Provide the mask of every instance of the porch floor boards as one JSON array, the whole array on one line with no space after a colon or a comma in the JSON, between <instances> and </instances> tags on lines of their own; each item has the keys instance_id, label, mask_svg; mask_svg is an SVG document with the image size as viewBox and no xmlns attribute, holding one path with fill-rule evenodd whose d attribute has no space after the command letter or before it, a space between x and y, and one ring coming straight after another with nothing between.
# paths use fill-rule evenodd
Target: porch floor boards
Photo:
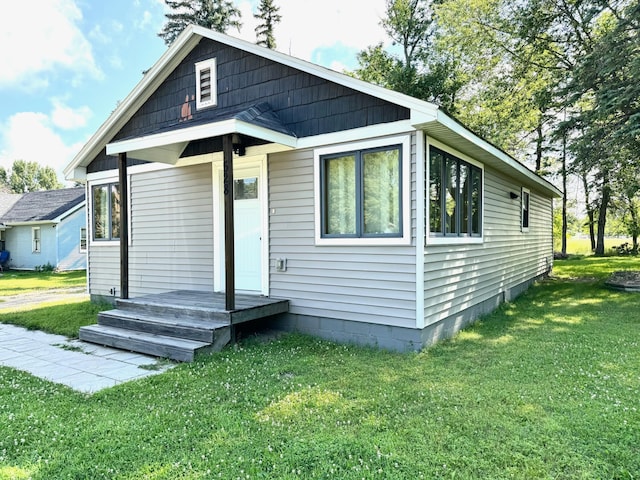
<instances>
[{"instance_id":1,"label":"porch floor boards","mask_svg":"<svg viewBox=\"0 0 640 480\"><path fill-rule=\"evenodd\" d=\"M186 290L178 290L156 294L152 294L125 300L117 300L117 305L128 304L137 304L169 309L174 308L181 309L185 311L195 311L212 314L210 318L227 319L230 325L262 318L280 313L287 313L290 301L255 295L241 294L235 294L235 310L226 310L225 293L220 293Z\"/></svg>"},{"instance_id":2,"label":"porch floor boards","mask_svg":"<svg viewBox=\"0 0 640 480\"><path fill-rule=\"evenodd\" d=\"M233 337L234 325L288 311L290 301L286 300L243 294L236 294L235 310L226 310L224 293L181 290L143 296L130 299L117 299L115 309L98 313L98 324L80 328L80 339L90 342L182 361L192 361L197 351L220 351Z\"/></svg>"}]
</instances>

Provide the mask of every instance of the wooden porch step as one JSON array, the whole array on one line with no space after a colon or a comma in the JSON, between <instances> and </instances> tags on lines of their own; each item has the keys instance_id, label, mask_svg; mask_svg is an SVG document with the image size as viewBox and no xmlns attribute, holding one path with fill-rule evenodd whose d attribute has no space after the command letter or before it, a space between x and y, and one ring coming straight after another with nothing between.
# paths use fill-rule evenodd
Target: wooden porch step
<instances>
[{"instance_id":1,"label":"wooden porch step","mask_svg":"<svg viewBox=\"0 0 640 480\"><path fill-rule=\"evenodd\" d=\"M215 306L205 304L201 305L186 305L178 303L173 304L169 304L159 299L153 299L137 298L135 299L120 299L116 300L116 305L118 310L125 310L129 312L137 312L144 315L159 317L166 319L196 320L230 324L230 314L229 312Z\"/></svg>"},{"instance_id":2,"label":"wooden porch step","mask_svg":"<svg viewBox=\"0 0 640 480\"><path fill-rule=\"evenodd\" d=\"M196 352L209 351L219 351L230 339L230 327L221 330L215 342L209 343L144 332L140 332L128 329L108 326L100 324L81 327L79 334L79 338L84 341L112 347L180 361L189 362L194 360Z\"/></svg>"},{"instance_id":3,"label":"wooden porch step","mask_svg":"<svg viewBox=\"0 0 640 480\"><path fill-rule=\"evenodd\" d=\"M136 311L115 309L98 313L98 324L113 327L160 335L170 336L209 343L214 343L216 336L216 332L229 327L228 323L207 321L190 318L168 318L149 315Z\"/></svg>"}]
</instances>

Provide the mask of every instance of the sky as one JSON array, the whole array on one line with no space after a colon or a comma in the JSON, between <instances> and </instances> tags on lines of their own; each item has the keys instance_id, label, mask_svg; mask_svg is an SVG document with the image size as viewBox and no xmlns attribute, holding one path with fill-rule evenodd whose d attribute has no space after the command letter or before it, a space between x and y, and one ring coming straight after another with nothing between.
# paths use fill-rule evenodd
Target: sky
<instances>
[{"instance_id":1,"label":"sky","mask_svg":"<svg viewBox=\"0 0 640 480\"><path fill-rule=\"evenodd\" d=\"M164 0L33 0L29 2L7 2L3 7L0 35L0 121L0 166L8 170L15 160L26 160L53 167L63 182L62 171L110 114L142 78L142 72L148 69L157 61L167 48L157 34L162 28L167 10ZM379 22L384 13L385 0L274 0L283 19L275 28L277 50L339 71L352 70L357 66L356 54L370 45L389 42ZM242 13L242 28L229 30L228 34L254 42L258 0L235 0L234 4Z\"/></svg>"}]
</instances>

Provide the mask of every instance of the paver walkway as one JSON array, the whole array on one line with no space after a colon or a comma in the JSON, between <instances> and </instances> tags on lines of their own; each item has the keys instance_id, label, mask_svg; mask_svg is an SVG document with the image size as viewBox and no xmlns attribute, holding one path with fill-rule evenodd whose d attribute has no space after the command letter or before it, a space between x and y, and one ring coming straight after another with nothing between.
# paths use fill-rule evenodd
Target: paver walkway
<instances>
[{"instance_id":1,"label":"paver walkway","mask_svg":"<svg viewBox=\"0 0 640 480\"><path fill-rule=\"evenodd\" d=\"M44 379L66 385L80 392L91 393L128 381L162 373L174 365L169 363L159 363L157 358L144 355L91 344L77 340L70 340L64 336L29 330L19 326L0 324L0 365L22 370Z\"/></svg>"},{"instance_id":2,"label":"paver walkway","mask_svg":"<svg viewBox=\"0 0 640 480\"><path fill-rule=\"evenodd\" d=\"M172 367L174 364L160 362L154 357L96 345L78 340L70 340L66 337L23 328L18 326L0 323L0 365L18 369L47 380L66 385L80 392L91 393L129 381L161 373ZM57 290L2 297L0 311L7 309L15 309L21 306L68 298L88 297L86 290L82 289Z\"/></svg>"}]
</instances>

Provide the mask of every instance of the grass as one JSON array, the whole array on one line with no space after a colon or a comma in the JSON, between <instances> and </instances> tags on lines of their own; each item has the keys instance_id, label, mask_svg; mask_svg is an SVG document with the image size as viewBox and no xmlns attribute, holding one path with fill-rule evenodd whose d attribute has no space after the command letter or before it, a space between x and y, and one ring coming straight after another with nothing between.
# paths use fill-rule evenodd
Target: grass
<instances>
[{"instance_id":1,"label":"grass","mask_svg":"<svg viewBox=\"0 0 640 480\"><path fill-rule=\"evenodd\" d=\"M570 255L592 255L591 244L589 238L580 238L568 236L567 241L567 253ZM604 242L605 246L605 254L613 254L614 247L620 246L626 242L631 244L631 239L619 238L605 238ZM558 253L561 249L561 240L558 238L554 238L554 250Z\"/></svg>"},{"instance_id":2,"label":"grass","mask_svg":"<svg viewBox=\"0 0 640 480\"><path fill-rule=\"evenodd\" d=\"M11 270L0 274L0 297L34 292L56 288L63 288L84 287L86 284L86 271L82 270L81 271L61 272L59 273L49 272L17 271Z\"/></svg>"},{"instance_id":3,"label":"grass","mask_svg":"<svg viewBox=\"0 0 640 480\"><path fill-rule=\"evenodd\" d=\"M400 354L332 343L290 334L270 343L248 342L149 378L119 386L88 396L8 368L0 368L0 479L90 478L95 479L252 479L337 478L346 479L493 478L631 479L640 477L640 405L640 295L613 291L603 287L603 278L616 269L640 269L639 259L586 258L555 262L555 275L452 339L416 354Z\"/></svg>"},{"instance_id":4,"label":"grass","mask_svg":"<svg viewBox=\"0 0 640 480\"><path fill-rule=\"evenodd\" d=\"M96 323L97 313L107 307L102 304L94 304L86 300L79 299L67 300L43 302L33 305L14 308L5 308L0 311L0 323L9 323L25 327L68 336L74 338L78 336L79 327ZM8 271L0 275L0 308L4 296L34 293L52 289L79 288L86 286L86 271L77 271L56 273L50 272L30 272Z\"/></svg>"},{"instance_id":5,"label":"grass","mask_svg":"<svg viewBox=\"0 0 640 480\"><path fill-rule=\"evenodd\" d=\"M96 323L98 312L112 307L108 305L93 303L87 300L79 299L75 300L65 300L42 303L27 307L0 310L0 323L8 323L22 326L32 330L36 329L55 334L65 335L71 338L77 338L81 326L90 325Z\"/></svg>"}]
</instances>

